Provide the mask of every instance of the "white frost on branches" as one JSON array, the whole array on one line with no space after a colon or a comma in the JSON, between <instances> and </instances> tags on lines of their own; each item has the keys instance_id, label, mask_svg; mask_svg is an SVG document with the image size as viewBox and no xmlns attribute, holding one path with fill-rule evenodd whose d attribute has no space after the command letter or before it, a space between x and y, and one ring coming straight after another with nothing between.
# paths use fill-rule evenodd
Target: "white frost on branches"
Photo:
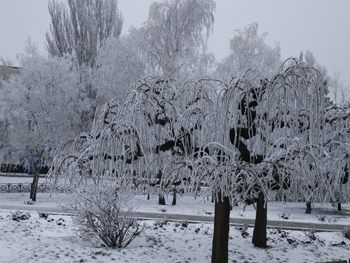
<instances>
[{"instance_id":1,"label":"white frost on branches","mask_svg":"<svg viewBox=\"0 0 350 263\"><path fill-rule=\"evenodd\" d=\"M122 189L128 189L141 183L149 187L159 182L161 192L166 193L179 184L190 192L197 194L201 184L209 185L216 196L228 196L233 203L262 191L271 198L270 190L278 190L283 197L298 200L312 200L325 198L325 191L322 185L326 183L327 172L330 165L324 152L330 156L334 153L326 146L326 138L330 133L325 116L323 82L318 71L307 64L291 58L284 63L276 74L263 76L257 71L248 70L228 83L208 78L180 83L167 79L146 79L138 82L129 90L124 98L117 98L97 108L91 134L83 134L61 146L48 179L57 184L84 184L92 181L96 184L112 179L118 181Z\"/></svg>"}]
</instances>

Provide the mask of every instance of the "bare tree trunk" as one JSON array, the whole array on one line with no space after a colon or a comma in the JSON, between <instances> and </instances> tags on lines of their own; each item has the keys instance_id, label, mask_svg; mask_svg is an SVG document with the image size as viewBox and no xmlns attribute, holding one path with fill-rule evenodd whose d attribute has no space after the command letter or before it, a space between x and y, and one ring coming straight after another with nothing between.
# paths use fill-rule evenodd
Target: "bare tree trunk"
<instances>
[{"instance_id":1,"label":"bare tree trunk","mask_svg":"<svg viewBox=\"0 0 350 263\"><path fill-rule=\"evenodd\" d=\"M266 243L267 233L266 235L267 229L267 204L265 204L265 199L264 195L262 191L260 191L258 197L258 199L256 209L256 213L255 224L253 234L252 242L255 247L264 248L268 247L267 246L267 241Z\"/></svg>"},{"instance_id":2,"label":"bare tree trunk","mask_svg":"<svg viewBox=\"0 0 350 263\"><path fill-rule=\"evenodd\" d=\"M32 170L36 171L34 173L34 175L32 185L31 184L30 199L34 202L36 202L36 198L37 192L38 184L40 173L41 168L43 161L42 163L43 153L39 154L39 162L35 167L34 160L32 162Z\"/></svg>"},{"instance_id":3,"label":"bare tree trunk","mask_svg":"<svg viewBox=\"0 0 350 263\"><path fill-rule=\"evenodd\" d=\"M215 204L214 227L214 231L212 247L212 256L211 263L228 263L228 250L229 232L230 210L230 206L229 197L224 197L222 201L220 193L217 200L215 200Z\"/></svg>"},{"instance_id":4,"label":"bare tree trunk","mask_svg":"<svg viewBox=\"0 0 350 263\"><path fill-rule=\"evenodd\" d=\"M340 194L338 200L337 199L338 205L337 204L338 211L340 211L342 210L341 204L342 196L342 182L340 185Z\"/></svg>"},{"instance_id":5,"label":"bare tree trunk","mask_svg":"<svg viewBox=\"0 0 350 263\"><path fill-rule=\"evenodd\" d=\"M337 207L338 211L341 211L342 210L341 206L341 202L338 198Z\"/></svg>"},{"instance_id":6,"label":"bare tree trunk","mask_svg":"<svg viewBox=\"0 0 350 263\"><path fill-rule=\"evenodd\" d=\"M176 195L176 190L174 187L173 192L173 196L172 205L176 205L177 198Z\"/></svg>"},{"instance_id":7,"label":"bare tree trunk","mask_svg":"<svg viewBox=\"0 0 350 263\"><path fill-rule=\"evenodd\" d=\"M40 166L39 166L35 168L35 171L32 184L31 183L30 199L34 202L36 202L36 199L38 184L40 172Z\"/></svg>"},{"instance_id":8,"label":"bare tree trunk","mask_svg":"<svg viewBox=\"0 0 350 263\"><path fill-rule=\"evenodd\" d=\"M159 200L158 204L161 205L166 205L165 198L163 194L159 194Z\"/></svg>"}]
</instances>

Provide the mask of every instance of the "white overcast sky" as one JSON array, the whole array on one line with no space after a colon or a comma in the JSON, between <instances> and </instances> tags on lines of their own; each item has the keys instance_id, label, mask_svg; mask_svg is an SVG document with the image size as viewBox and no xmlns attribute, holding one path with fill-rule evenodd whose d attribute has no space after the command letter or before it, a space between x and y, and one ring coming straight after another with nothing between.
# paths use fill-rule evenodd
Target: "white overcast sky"
<instances>
[{"instance_id":1,"label":"white overcast sky","mask_svg":"<svg viewBox=\"0 0 350 263\"><path fill-rule=\"evenodd\" d=\"M284 59L290 56L299 56L300 51L308 50L312 51L318 63L324 65L332 75L334 71L339 71L343 82L346 86L350 86L350 0L216 0L215 24L213 34L209 42L209 50L215 53L217 59L220 60L229 54L229 41L234 35L236 29L242 29L252 22L257 22L259 26L259 34L267 32L266 43L272 47L276 41L280 42L282 58ZM47 0L0 0L0 57L10 59L17 66L16 54L22 53L25 42L29 35L38 46L44 52L45 40L45 32L49 29L50 19L47 9ZM147 18L149 5L155 0L119 0L118 5L124 17L123 33L127 32L130 26L139 27Z\"/></svg>"}]
</instances>

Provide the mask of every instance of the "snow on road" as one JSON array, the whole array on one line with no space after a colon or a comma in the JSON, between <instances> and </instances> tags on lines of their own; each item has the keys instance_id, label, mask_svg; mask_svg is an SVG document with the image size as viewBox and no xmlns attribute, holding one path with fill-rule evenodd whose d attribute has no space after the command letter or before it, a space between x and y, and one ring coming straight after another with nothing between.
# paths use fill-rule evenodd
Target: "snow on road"
<instances>
[{"instance_id":1,"label":"snow on road","mask_svg":"<svg viewBox=\"0 0 350 263\"><path fill-rule=\"evenodd\" d=\"M11 183L17 184L18 183L32 183L33 181L33 176L28 175L28 176L23 177L13 176L5 176L1 175L0 178L0 184ZM39 183L43 183L45 180L44 176L39 178Z\"/></svg>"}]
</instances>

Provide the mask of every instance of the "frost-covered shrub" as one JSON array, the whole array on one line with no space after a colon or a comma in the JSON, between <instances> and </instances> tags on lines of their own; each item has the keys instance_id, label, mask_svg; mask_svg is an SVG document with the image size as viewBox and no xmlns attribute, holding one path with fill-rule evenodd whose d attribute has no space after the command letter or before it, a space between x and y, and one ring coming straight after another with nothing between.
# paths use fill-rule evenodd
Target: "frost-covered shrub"
<instances>
[{"instance_id":1,"label":"frost-covered shrub","mask_svg":"<svg viewBox=\"0 0 350 263\"><path fill-rule=\"evenodd\" d=\"M165 218L160 218L156 220L155 220L153 225L156 227L163 227L163 226L168 224L168 220L167 217L163 217Z\"/></svg>"},{"instance_id":2,"label":"frost-covered shrub","mask_svg":"<svg viewBox=\"0 0 350 263\"><path fill-rule=\"evenodd\" d=\"M308 229L304 231L305 236L306 236L311 240L315 241L317 239L316 235L316 231L313 227L313 229Z\"/></svg>"},{"instance_id":3,"label":"frost-covered shrub","mask_svg":"<svg viewBox=\"0 0 350 263\"><path fill-rule=\"evenodd\" d=\"M91 240L102 241L105 246L113 248L123 248L130 244L130 242L145 230L145 225L139 223L138 219L135 218L134 214L135 208L129 205L131 196L120 194L116 195L115 190L116 188L114 184L103 184L101 185L90 185L79 188L67 197L62 199L61 205L66 211L74 214L73 222L78 226L77 230L84 239Z\"/></svg>"},{"instance_id":4,"label":"frost-covered shrub","mask_svg":"<svg viewBox=\"0 0 350 263\"><path fill-rule=\"evenodd\" d=\"M318 215L315 216L317 217L319 221L324 222L326 221L326 217L327 216L323 215L318 214Z\"/></svg>"},{"instance_id":5,"label":"frost-covered shrub","mask_svg":"<svg viewBox=\"0 0 350 263\"><path fill-rule=\"evenodd\" d=\"M248 224L243 224L235 226L235 229L241 232L242 238L243 236L245 238L249 236L248 229Z\"/></svg>"},{"instance_id":6,"label":"frost-covered shrub","mask_svg":"<svg viewBox=\"0 0 350 263\"><path fill-rule=\"evenodd\" d=\"M281 214L277 214L279 217L280 218L287 220L288 220L291 214L289 213L284 212Z\"/></svg>"},{"instance_id":7,"label":"frost-covered shrub","mask_svg":"<svg viewBox=\"0 0 350 263\"><path fill-rule=\"evenodd\" d=\"M350 239L350 227L346 227L342 230L342 234L345 238Z\"/></svg>"},{"instance_id":8,"label":"frost-covered shrub","mask_svg":"<svg viewBox=\"0 0 350 263\"><path fill-rule=\"evenodd\" d=\"M9 216L12 220L16 221L20 222L18 221L28 220L31 216L29 212L17 211L13 213L11 211L11 216Z\"/></svg>"}]
</instances>

